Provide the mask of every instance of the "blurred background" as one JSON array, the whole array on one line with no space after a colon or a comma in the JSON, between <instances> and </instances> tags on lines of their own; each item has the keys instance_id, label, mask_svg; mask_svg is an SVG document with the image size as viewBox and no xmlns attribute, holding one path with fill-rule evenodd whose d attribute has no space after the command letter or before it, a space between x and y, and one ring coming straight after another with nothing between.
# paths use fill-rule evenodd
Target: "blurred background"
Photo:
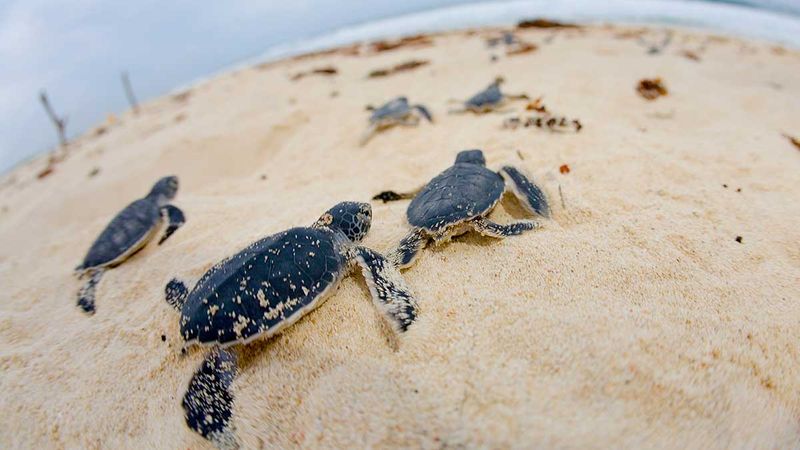
<instances>
[{"instance_id":1,"label":"blurred background","mask_svg":"<svg viewBox=\"0 0 800 450\"><path fill-rule=\"evenodd\" d=\"M57 135L39 100L39 92L45 89L56 112L67 117L67 137L77 136L112 113L118 113L128 108L120 77L122 72L127 72L139 102L170 92L231 67L356 41L416 32L480 25L511 23L523 18L543 17L584 22L602 21L681 24L776 41L794 47L800 47L800 0L749 0L718 2L679 0L487 1L439 0L370 1L366 0L294 0L290 2L245 0L220 2L196 0L116 2L97 0L5 0L0 3L0 159L0 172L5 172L19 162L58 145Z\"/></svg>"}]
</instances>

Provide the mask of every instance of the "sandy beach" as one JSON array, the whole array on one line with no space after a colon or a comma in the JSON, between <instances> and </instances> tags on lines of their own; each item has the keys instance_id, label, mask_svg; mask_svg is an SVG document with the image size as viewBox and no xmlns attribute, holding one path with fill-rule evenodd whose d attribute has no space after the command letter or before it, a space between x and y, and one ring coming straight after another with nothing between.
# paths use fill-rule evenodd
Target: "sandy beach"
<instances>
[{"instance_id":1,"label":"sandy beach","mask_svg":"<svg viewBox=\"0 0 800 450\"><path fill-rule=\"evenodd\" d=\"M346 278L328 302L277 337L248 345L237 381L234 425L243 448L799 448L800 440L800 151L787 136L800 137L800 51L685 29L597 26L561 29L528 28L515 33L528 47L487 47L486 39L499 35L499 28L428 35L401 44L363 45L236 70L143 105L141 113L114 116L58 152L28 162L0 178L0 448L212 448L185 425L180 400L206 350L194 347L182 356L177 314L163 299L164 286L175 275L194 283L211 265L258 239L296 225L308 225L341 200L366 201L381 190L413 190L450 165L460 149L481 148L493 168L509 162L524 168L548 194L554 216L540 230L500 241L469 233L444 246L427 249L404 275L420 301L420 317L394 350L360 275ZM188 222L160 247L154 243L105 275L97 289L97 313L89 318L74 305L81 283L71 272L113 215L169 173L182 182L175 202L186 214ZM502 75L506 92L525 92L555 115L581 121L581 131L554 132L544 127L503 127L507 118L536 116L522 101L503 114L449 115L450 99L465 99ZM367 105L379 105L399 95L429 107L436 122L386 130L359 147L368 119ZM406 202L373 203L373 226L364 244L382 252L390 251L407 232ZM509 197L490 216L499 223L526 216L522 207ZM642 80L659 78L668 94L647 100L636 89Z\"/></svg>"}]
</instances>

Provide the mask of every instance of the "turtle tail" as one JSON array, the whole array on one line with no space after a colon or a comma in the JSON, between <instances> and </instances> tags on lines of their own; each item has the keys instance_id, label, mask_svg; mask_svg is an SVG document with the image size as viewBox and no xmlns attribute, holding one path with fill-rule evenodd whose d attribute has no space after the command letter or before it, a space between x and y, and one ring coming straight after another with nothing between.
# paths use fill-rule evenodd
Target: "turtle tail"
<instances>
[{"instance_id":1,"label":"turtle tail","mask_svg":"<svg viewBox=\"0 0 800 450\"><path fill-rule=\"evenodd\" d=\"M166 302L174 308L179 311L181 310L189 293L185 283L175 278L172 278L165 287L165 294Z\"/></svg>"}]
</instances>

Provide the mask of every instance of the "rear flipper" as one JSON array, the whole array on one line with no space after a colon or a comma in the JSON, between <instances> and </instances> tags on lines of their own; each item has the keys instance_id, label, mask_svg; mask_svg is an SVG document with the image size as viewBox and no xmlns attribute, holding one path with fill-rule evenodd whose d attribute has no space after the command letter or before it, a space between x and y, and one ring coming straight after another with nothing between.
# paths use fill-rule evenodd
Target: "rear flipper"
<instances>
[{"instance_id":1,"label":"rear flipper","mask_svg":"<svg viewBox=\"0 0 800 450\"><path fill-rule=\"evenodd\" d=\"M470 222L472 224L476 231L485 236L500 238L504 238L510 236L518 235L526 231L537 229L541 227L540 223L533 221L525 220L513 222L505 225L498 224L487 219L480 217Z\"/></svg>"},{"instance_id":2,"label":"rear flipper","mask_svg":"<svg viewBox=\"0 0 800 450\"><path fill-rule=\"evenodd\" d=\"M361 268L375 304L383 313L387 321L398 334L405 332L414 321L417 314L417 302L397 269L386 259L378 253L365 247L355 247L355 257Z\"/></svg>"},{"instance_id":3,"label":"rear flipper","mask_svg":"<svg viewBox=\"0 0 800 450\"><path fill-rule=\"evenodd\" d=\"M167 303L178 311L181 311L189 292L185 284L181 281L175 278L172 278L165 287L165 298Z\"/></svg>"},{"instance_id":4,"label":"rear flipper","mask_svg":"<svg viewBox=\"0 0 800 450\"><path fill-rule=\"evenodd\" d=\"M83 287L79 290L77 304L82 310L90 315L95 314L95 293L96 287L105 271L105 268L99 268L97 269L90 269L90 278Z\"/></svg>"},{"instance_id":5,"label":"rear flipper","mask_svg":"<svg viewBox=\"0 0 800 450\"><path fill-rule=\"evenodd\" d=\"M393 265L399 269L410 267L416 259L419 253L425 246L429 240L429 236L427 232L419 228L414 230L401 240L397 248L388 254L387 258Z\"/></svg>"},{"instance_id":6,"label":"rear flipper","mask_svg":"<svg viewBox=\"0 0 800 450\"><path fill-rule=\"evenodd\" d=\"M161 210L163 214L167 214L168 226L164 234L159 240L158 245L160 245L176 231L181 226L185 223L185 217L182 211L178 208L172 205L165 205Z\"/></svg>"},{"instance_id":7,"label":"rear flipper","mask_svg":"<svg viewBox=\"0 0 800 450\"><path fill-rule=\"evenodd\" d=\"M432 123L433 123L433 118L431 114L427 108L425 106L421 105L414 105L413 108L419 112L426 120Z\"/></svg>"},{"instance_id":8,"label":"rear flipper","mask_svg":"<svg viewBox=\"0 0 800 450\"><path fill-rule=\"evenodd\" d=\"M500 171L501 176L505 179L507 188L512 191L522 204L530 213L539 215L543 217L550 217L550 209L546 197L543 191L526 177L523 173L516 168L511 166L504 166Z\"/></svg>"},{"instance_id":9,"label":"rear flipper","mask_svg":"<svg viewBox=\"0 0 800 450\"><path fill-rule=\"evenodd\" d=\"M362 136L359 142L359 145L362 146L366 145L368 142L374 135L377 131L378 127L375 123L369 125L369 126L365 132Z\"/></svg>"},{"instance_id":10,"label":"rear flipper","mask_svg":"<svg viewBox=\"0 0 800 450\"><path fill-rule=\"evenodd\" d=\"M223 349L214 349L206 358L199 369L192 377L182 403L185 414L186 423L190 428L210 441L220 449L237 449L238 445L231 421L234 399L232 392L232 384L237 372L237 362L235 354Z\"/></svg>"}]
</instances>

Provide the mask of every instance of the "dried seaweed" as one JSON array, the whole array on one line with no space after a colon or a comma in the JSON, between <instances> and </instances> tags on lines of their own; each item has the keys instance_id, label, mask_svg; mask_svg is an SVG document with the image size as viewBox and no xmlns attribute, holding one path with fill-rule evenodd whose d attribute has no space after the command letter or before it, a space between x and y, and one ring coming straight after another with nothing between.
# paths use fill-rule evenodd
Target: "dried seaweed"
<instances>
[{"instance_id":1,"label":"dried seaweed","mask_svg":"<svg viewBox=\"0 0 800 450\"><path fill-rule=\"evenodd\" d=\"M653 100L659 97L668 95L668 91L660 78L656 78L652 79L643 79L639 81L637 88L637 92L644 98L648 100Z\"/></svg>"},{"instance_id":2,"label":"dried seaweed","mask_svg":"<svg viewBox=\"0 0 800 450\"><path fill-rule=\"evenodd\" d=\"M369 47L372 52L384 52L406 47L419 47L428 46L433 44L433 39L427 35L422 34L418 35L410 36L395 40L382 40L371 43Z\"/></svg>"},{"instance_id":3,"label":"dried seaweed","mask_svg":"<svg viewBox=\"0 0 800 450\"><path fill-rule=\"evenodd\" d=\"M338 74L337 68L330 66L324 66L326 67L315 68L308 71L303 72L299 72L291 76L291 81L296 81L308 76L313 75L329 76L333 76Z\"/></svg>"},{"instance_id":4,"label":"dried seaweed","mask_svg":"<svg viewBox=\"0 0 800 450\"><path fill-rule=\"evenodd\" d=\"M702 59L695 52L687 50L683 50L680 54L688 59L695 61L699 61Z\"/></svg>"},{"instance_id":5,"label":"dried seaweed","mask_svg":"<svg viewBox=\"0 0 800 450\"><path fill-rule=\"evenodd\" d=\"M800 150L800 139L794 137L784 133L783 136L787 139L799 150Z\"/></svg>"},{"instance_id":6,"label":"dried seaweed","mask_svg":"<svg viewBox=\"0 0 800 450\"><path fill-rule=\"evenodd\" d=\"M579 119L571 119L564 116L556 116L549 113L543 113L537 116L532 116L527 118L521 117L511 117L503 121L503 128L515 130L521 126L525 128L534 127L554 132L580 132L583 126Z\"/></svg>"},{"instance_id":7,"label":"dried seaweed","mask_svg":"<svg viewBox=\"0 0 800 450\"><path fill-rule=\"evenodd\" d=\"M427 60L411 60L406 62L398 64L392 67L383 69L377 69L372 71L368 74L368 78L374 78L385 77L396 73L414 70L418 68L429 64L431 62Z\"/></svg>"},{"instance_id":8,"label":"dried seaweed","mask_svg":"<svg viewBox=\"0 0 800 450\"><path fill-rule=\"evenodd\" d=\"M568 28L579 28L579 26L571 23L560 22L546 19L542 18L537 18L535 19L523 20L517 23L517 28L521 29L534 28L546 29L555 28L561 29Z\"/></svg>"},{"instance_id":9,"label":"dried seaweed","mask_svg":"<svg viewBox=\"0 0 800 450\"><path fill-rule=\"evenodd\" d=\"M521 42L513 48L506 51L506 56L512 56L517 55L534 52L539 49L537 45L525 42Z\"/></svg>"}]
</instances>

